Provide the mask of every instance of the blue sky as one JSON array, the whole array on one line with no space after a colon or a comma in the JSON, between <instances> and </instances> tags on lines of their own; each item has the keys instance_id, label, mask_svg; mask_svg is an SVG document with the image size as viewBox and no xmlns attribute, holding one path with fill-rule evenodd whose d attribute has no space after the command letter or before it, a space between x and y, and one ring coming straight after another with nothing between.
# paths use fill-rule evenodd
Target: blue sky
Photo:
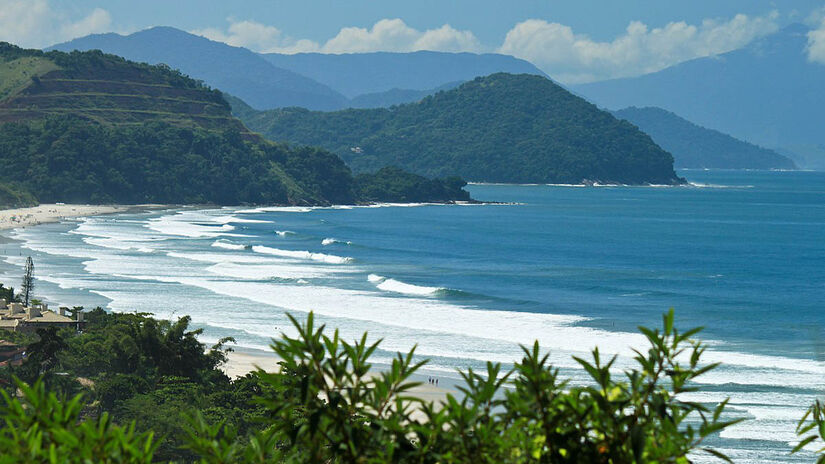
<instances>
[{"instance_id":1,"label":"blue sky","mask_svg":"<svg viewBox=\"0 0 825 464\"><path fill-rule=\"evenodd\" d=\"M29 47L43 47L89 33L110 32L128 33L158 25L168 25L256 51L344 53L381 50L406 51L421 49L506 53L527 59L563 82L582 82L649 72L689 59L732 50L793 22L806 22L817 30L822 24L825 0L691 0L528 0L507 2L487 0L419 0L415 1L379 0L249 0L245 1L143 0L139 2L120 0L0 0L0 39Z\"/></svg>"}]
</instances>

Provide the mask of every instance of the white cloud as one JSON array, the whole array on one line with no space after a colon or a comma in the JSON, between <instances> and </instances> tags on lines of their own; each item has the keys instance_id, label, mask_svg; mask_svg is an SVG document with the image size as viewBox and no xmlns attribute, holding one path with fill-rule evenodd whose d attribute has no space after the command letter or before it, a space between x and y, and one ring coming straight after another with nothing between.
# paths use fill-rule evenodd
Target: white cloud
<instances>
[{"instance_id":1,"label":"white cloud","mask_svg":"<svg viewBox=\"0 0 825 464\"><path fill-rule=\"evenodd\" d=\"M31 47L40 48L78 37L109 30L112 22L109 14L105 9L97 8L80 20L73 20L53 9L47 0L0 0L0 41L7 41L23 47Z\"/></svg>"},{"instance_id":2,"label":"white cloud","mask_svg":"<svg viewBox=\"0 0 825 464\"><path fill-rule=\"evenodd\" d=\"M213 28L191 31L211 39L261 52L295 53L299 52L350 53L381 51L407 52L421 50L460 52L465 51L474 52L495 51L516 56L530 61L558 80L569 83L576 83L638 75L656 71L686 60L723 53L742 47L754 39L776 31L779 13L773 12L763 16L737 15L728 20L707 19L696 25L682 21L669 23L663 27L651 28L639 21L630 22L623 34L610 41L596 41L585 35L576 33L569 26L540 19L530 19L517 24L507 33L501 47L484 47L470 30L458 30L447 24L435 29L419 30L409 26L401 19L381 19L370 27L345 27L325 43L289 37L276 27L246 20L240 21L228 17L229 25L226 30ZM825 38L812 38L811 53L818 53L819 47L825 48Z\"/></svg>"},{"instance_id":3,"label":"white cloud","mask_svg":"<svg viewBox=\"0 0 825 464\"><path fill-rule=\"evenodd\" d=\"M808 47L807 52L809 61L825 64L825 19L823 19L820 24L818 29L811 30L808 34Z\"/></svg>"},{"instance_id":4,"label":"white cloud","mask_svg":"<svg viewBox=\"0 0 825 464\"><path fill-rule=\"evenodd\" d=\"M234 46L243 47L258 51L268 51L273 48L280 48L285 39L282 33L278 28L248 20L240 21L236 21L230 18L228 20L230 24L226 32L216 28L209 28L190 31L195 34L203 36L213 40L223 42Z\"/></svg>"},{"instance_id":5,"label":"white cloud","mask_svg":"<svg viewBox=\"0 0 825 464\"><path fill-rule=\"evenodd\" d=\"M472 32L457 30L446 24L436 29L421 31L409 26L401 19L383 19L375 23L371 28L351 27L344 27L332 38L322 44L308 39L297 39L287 36L277 28L252 21L239 21L229 18L230 25L226 31L213 28L194 30L190 32L215 40L261 52L297 53L301 52L350 53L380 51L391 51L404 52L420 50L449 51L478 51L483 48Z\"/></svg>"},{"instance_id":6,"label":"white cloud","mask_svg":"<svg viewBox=\"0 0 825 464\"><path fill-rule=\"evenodd\" d=\"M410 27L402 19L382 19L374 24L371 29L352 27L344 28L333 38L328 41L321 47L321 51L327 53L342 53L383 51L406 52L421 50L444 51L456 52L461 51L476 51L482 49L481 45L472 32L457 30L446 24L437 29L422 31Z\"/></svg>"},{"instance_id":7,"label":"white cloud","mask_svg":"<svg viewBox=\"0 0 825 464\"><path fill-rule=\"evenodd\" d=\"M671 65L694 58L714 55L740 48L754 39L776 31L778 14L774 12L765 16L755 17L740 14L727 21L706 19L699 25L692 25L685 22L672 22L663 27L651 29L643 23L636 21L630 23L622 35L609 42L598 42L582 34L577 34L568 26L537 19L532 19L519 23L508 32L498 51L531 61L553 77L563 82L574 83L637 75L656 71Z\"/></svg>"}]
</instances>

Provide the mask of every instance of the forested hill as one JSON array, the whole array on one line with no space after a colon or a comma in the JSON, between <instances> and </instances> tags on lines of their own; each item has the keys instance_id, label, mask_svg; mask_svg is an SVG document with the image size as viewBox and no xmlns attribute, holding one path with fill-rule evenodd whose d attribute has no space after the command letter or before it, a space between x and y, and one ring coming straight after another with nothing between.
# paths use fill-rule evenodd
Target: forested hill
<instances>
[{"instance_id":1,"label":"forested hill","mask_svg":"<svg viewBox=\"0 0 825 464\"><path fill-rule=\"evenodd\" d=\"M0 122L31 120L57 115L71 115L106 124L131 125L154 121L160 121L180 126L225 130L229 128L244 131L243 125L232 117L227 104L220 93L167 67L134 63L113 55L107 55L97 51L64 53L22 49L6 43L0 43Z\"/></svg>"},{"instance_id":2,"label":"forested hill","mask_svg":"<svg viewBox=\"0 0 825 464\"><path fill-rule=\"evenodd\" d=\"M361 202L359 192L367 190L381 201L395 201L397 192L362 185L364 181L379 181L379 177L358 181L339 157L320 149L305 147L294 149L267 141L249 131L230 112L230 107L220 92L167 67L135 63L97 51L65 53L23 49L0 42L0 159L7 204L31 203L33 197L42 202L120 203L317 204ZM430 201L427 192L443 198L445 189L419 189L417 201ZM466 199L466 192L446 189L458 199ZM415 182L404 178L405 186Z\"/></svg>"},{"instance_id":3,"label":"forested hill","mask_svg":"<svg viewBox=\"0 0 825 464\"><path fill-rule=\"evenodd\" d=\"M656 143L673 154L676 167L681 168L751 169L796 169L792 160L774 151L745 142L723 133L697 125L661 108L650 107L642 108L631 107L614 112L617 117L630 121L651 136Z\"/></svg>"},{"instance_id":4,"label":"forested hill","mask_svg":"<svg viewBox=\"0 0 825 464\"><path fill-rule=\"evenodd\" d=\"M209 85L238 96L259 109L266 109L287 106L299 106L321 110L338 109L344 107L347 100L344 96L324 85L300 74L274 65L259 55L245 48L235 47L169 27L154 27L127 35L112 33L91 35L53 46L57 50L68 52L75 50L87 51L97 49L124 57L130 60L155 64L164 63L198 79L202 79Z\"/></svg>"},{"instance_id":5,"label":"forested hill","mask_svg":"<svg viewBox=\"0 0 825 464\"><path fill-rule=\"evenodd\" d=\"M498 73L468 82L455 89L437 93L418 102L386 109L348 110L333 112L315 112L293 108L257 112L236 104L235 111L250 128L274 140L320 146L339 154L357 172L371 171L386 166L397 166L424 176L460 176L471 181L521 183L576 183L587 181L634 184L670 184L682 182L673 171L673 158L636 127L570 93L546 78L534 75Z\"/></svg>"}]
</instances>

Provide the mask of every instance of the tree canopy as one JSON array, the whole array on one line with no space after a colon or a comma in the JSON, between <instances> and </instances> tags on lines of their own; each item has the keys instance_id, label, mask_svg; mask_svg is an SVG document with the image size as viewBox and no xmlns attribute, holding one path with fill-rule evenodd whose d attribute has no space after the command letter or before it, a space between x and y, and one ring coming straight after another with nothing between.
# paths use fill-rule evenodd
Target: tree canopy
<instances>
[{"instance_id":1,"label":"tree canopy","mask_svg":"<svg viewBox=\"0 0 825 464\"><path fill-rule=\"evenodd\" d=\"M414 173L430 177L460 176L470 181L526 183L578 183L585 180L633 184L670 184L682 182L673 171L673 158L636 127L605 112L541 76L498 73L468 82L455 89L438 93L419 102L381 109L316 112L295 108L255 112L235 102L235 111L247 126L273 140L321 146L339 155L357 172L370 172L386 166L396 166Z\"/></svg>"}]
</instances>

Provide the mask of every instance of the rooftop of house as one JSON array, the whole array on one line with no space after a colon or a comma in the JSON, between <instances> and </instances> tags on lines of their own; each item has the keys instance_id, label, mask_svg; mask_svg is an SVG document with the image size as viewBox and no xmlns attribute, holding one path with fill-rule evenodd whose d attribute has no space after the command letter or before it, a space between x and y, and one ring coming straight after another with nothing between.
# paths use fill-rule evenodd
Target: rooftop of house
<instances>
[{"instance_id":1,"label":"rooftop of house","mask_svg":"<svg viewBox=\"0 0 825 464\"><path fill-rule=\"evenodd\" d=\"M57 313L48 309L48 304L35 304L27 307L20 303L15 302L7 303L5 299L0 299L0 328L15 328L21 323L74 323L82 321L82 316L79 312L76 320L64 314L66 309L61 307Z\"/></svg>"}]
</instances>

